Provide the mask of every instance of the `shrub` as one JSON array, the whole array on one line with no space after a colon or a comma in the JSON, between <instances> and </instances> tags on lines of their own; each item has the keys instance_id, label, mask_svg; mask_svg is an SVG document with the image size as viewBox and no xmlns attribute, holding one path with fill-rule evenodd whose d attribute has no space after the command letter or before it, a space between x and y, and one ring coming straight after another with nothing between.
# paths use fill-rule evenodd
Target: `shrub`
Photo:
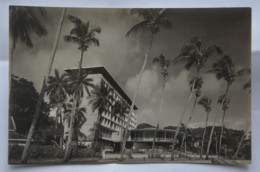
<instances>
[{"instance_id":1,"label":"shrub","mask_svg":"<svg viewBox=\"0 0 260 172\"><path fill-rule=\"evenodd\" d=\"M8 159L11 160L20 160L21 158L24 147L23 146L15 145L9 145L9 150Z\"/></svg>"},{"instance_id":2,"label":"shrub","mask_svg":"<svg viewBox=\"0 0 260 172\"><path fill-rule=\"evenodd\" d=\"M95 152L95 150L87 148L81 148L75 149L75 147L72 151L72 157L70 158L95 158L93 157L97 158L101 158L102 156L100 152Z\"/></svg>"},{"instance_id":3,"label":"shrub","mask_svg":"<svg viewBox=\"0 0 260 172\"><path fill-rule=\"evenodd\" d=\"M56 148L52 146L48 145L49 146L33 145L30 150L30 158L35 159L50 159L48 158L56 159L58 158L59 159L64 157L65 151L61 148Z\"/></svg>"}]
</instances>

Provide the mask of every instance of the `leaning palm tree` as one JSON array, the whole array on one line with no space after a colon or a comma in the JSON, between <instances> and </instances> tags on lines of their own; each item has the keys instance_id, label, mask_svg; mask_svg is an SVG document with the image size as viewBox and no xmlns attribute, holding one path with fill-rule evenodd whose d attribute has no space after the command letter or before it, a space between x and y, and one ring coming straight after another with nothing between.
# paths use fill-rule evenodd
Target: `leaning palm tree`
<instances>
[{"instance_id":1,"label":"leaning palm tree","mask_svg":"<svg viewBox=\"0 0 260 172\"><path fill-rule=\"evenodd\" d=\"M67 95L66 89L67 83L65 80L65 74L60 75L58 70L56 68L55 70L55 76L50 76L48 80L48 85L46 89L46 95L48 96L51 103L55 105L53 106L58 110L56 110L55 129L55 134L54 138L56 139L56 132L58 124L58 119L62 119L61 109L62 109L63 104L66 100L68 96Z\"/></svg>"},{"instance_id":2,"label":"leaning palm tree","mask_svg":"<svg viewBox=\"0 0 260 172\"><path fill-rule=\"evenodd\" d=\"M211 100L212 102L211 98L207 97L203 97L199 100L198 104L204 107L204 108L207 113L205 124L203 135L201 143L201 145L200 158L202 158L203 151L204 147L204 141L206 133L207 126L209 114L212 109L211 104Z\"/></svg>"},{"instance_id":3,"label":"leaning palm tree","mask_svg":"<svg viewBox=\"0 0 260 172\"><path fill-rule=\"evenodd\" d=\"M50 59L49 58L49 63L47 71L47 73L44 77L43 82L41 89L39 99L38 97L36 109L34 114L31 126L27 136L26 145L25 145L21 159L21 163L27 163L28 153L29 155L29 150L31 142L36 126L39 116L41 108L42 108L43 99L47 85L48 79L50 75L52 68L57 49L61 31L63 25L64 19L66 13L66 9L65 7L62 11L62 14L58 24L57 32L55 37Z\"/></svg>"},{"instance_id":4,"label":"leaning palm tree","mask_svg":"<svg viewBox=\"0 0 260 172\"><path fill-rule=\"evenodd\" d=\"M251 123L249 123L246 128L243 132L243 134L240 140L237 148L233 156L232 155L232 159L238 158L237 157L237 155L241 147L242 143L244 140L246 136L246 134L247 134L250 127Z\"/></svg>"},{"instance_id":5,"label":"leaning palm tree","mask_svg":"<svg viewBox=\"0 0 260 172\"><path fill-rule=\"evenodd\" d=\"M75 137L77 141L77 135L75 136L73 136L75 132L75 129L77 129L77 121L76 121L77 115L76 117L77 107L81 106L80 105L81 99L84 95L84 93L87 93L89 97L90 96L90 92L89 88L94 88L94 86L92 83L93 79L92 78L88 78L88 73L84 71L81 71L80 75L79 75L77 70L70 70L66 71L68 72L66 80L68 84L67 92L72 98L72 107L69 125L69 134L67 143L66 148L64 159L65 163L71 157L69 157L71 153L72 139ZM77 142L76 145L77 147Z\"/></svg>"},{"instance_id":6,"label":"leaning palm tree","mask_svg":"<svg viewBox=\"0 0 260 172\"><path fill-rule=\"evenodd\" d=\"M134 94L130 110L127 121L125 135L124 133L121 155L121 159L123 159L127 136L128 129L130 122L130 118L133 112L134 106L141 82L142 77L148 58L153 41L154 35L159 32L160 28L163 27L167 28L171 28L171 23L167 18L165 13L165 9L133 9L129 12L132 14L136 14L144 20L139 23L138 23L131 28L126 34L126 37L130 36L132 33L140 31L150 31L151 35L151 39L146 53L145 55L144 62L141 69L136 90Z\"/></svg>"},{"instance_id":7,"label":"leaning palm tree","mask_svg":"<svg viewBox=\"0 0 260 172\"><path fill-rule=\"evenodd\" d=\"M152 155L153 155L155 144L155 140L158 132L159 126L159 118L161 114L163 104L164 92L166 76L168 75L168 68L170 64L170 60L169 60L164 57L165 56L161 54L159 57L154 57L153 62L155 64L159 64L159 65L161 68L161 73L163 77L162 88L161 95L161 99L160 106L157 118L157 124L156 131L154 135L152 147Z\"/></svg>"},{"instance_id":8,"label":"leaning palm tree","mask_svg":"<svg viewBox=\"0 0 260 172\"><path fill-rule=\"evenodd\" d=\"M237 148L233 156L232 155L232 159L238 158L237 157L237 155L239 151L243 141L246 135L246 134L248 131L251 124L251 123L250 121L246 128L243 134L243 136L242 136ZM244 84L243 89L247 89L249 92L250 94L251 92L251 79L250 79Z\"/></svg>"},{"instance_id":9,"label":"leaning palm tree","mask_svg":"<svg viewBox=\"0 0 260 172\"><path fill-rule=\"evenodd\" d=\"M185 126L184 133L184 134L181 145L181 149L183 148L184 142L186 138L186 131L189 124L191 120L194 113L195 108L197 103L197 101L201 94L201 90L200 92L203 82L203 81L201 77L196 77L198 78L192 78L189 83L190 87L190 91L195 91L195 98L191 113L187 122Z\"/></svg>"},{"instance_id":10,"label":"leaning palm tree","mask_svg":"<svg viewBox=\"0 0 260 172\"><path fill-rule=\"evenodd\" d=\"M93 142L93 147L95 148L97 145L97 141L100 134L100 129L102 114L105 113L105 114L109 112L109 108L112 104L112 102L113 96L110 94L112 89L107 86L105 86L105 81L103 80L101 80L100 85L96 85L92 91L91 92L91 99L89 102L90 105L92 105L92 110L93 112L97 110L98 110L97 122L95 126Z\"/></svg>"},{"instance_id":11,"label":"leaning palm tree","mask_svg":"<svg viewBox=\"0 0 260 172\"><path fill-rule=\"evenodd\" d=\"M31 40L31 36L34 32L39 37L47 35L47 31L45 27L36 16L39 14L42 16L45 16L45 10L44 8L24 7L14 6L10 6L9 10L10 14L10 34L12 42L10 63L10 69L12 69L13 63L13 56L17 41L19 40L31 49L33 46L33 41Z\"/></svg>"},{"instance_id":12,"label":"leaning palm tree","mask_svg":"<svg viewBox=\"0 0 260 172\"><path fill-rule=\"evenodd\" d=\"M75 78L75 71L73 75L74 80L71 80L73 84L71 84L73 92L73 107L72 114L70 122L69 135L67 144L66 149L64 160L66 162L68 161L70 152L71 150L71 144L73 135L74 117L75 119L76 105L77 105L80 98L83 93L83 88L87 88L86 85L84 84L90 83L90 80L87 81L85 77L88 75L84 73L82 73L82 64L84 52L88 50L89 46L94 45L99 46L99 41L96 37L96 33L100 33L101 31L100 27L96 27L90 26L90 22L84 23L79 18L70 15L68 18L74 25L74 28L70 31L70 35L68 35L64 36L65 41L75 43L79 45L78 49L81 51L80 61L79 64L79 68L77 72L77 78ZM90 94L88 90L88 88L86 93Z\"/></svg>"},{"instance_id":13,"label":"leaning palm tree","mask_svg":"<svg viewBox=\"0 0 260 172\"><path fill-rule=\"evenodd\" d=\"M214 63L213 62L212 68L208 70L208 73L214 73L216 77L218 80L223 79L225 80L227 84L226 89L224 94L223 99L217 112L215 118L213 122L213 125L211 129L209 141L207 147L207 155L208 155L211 144L216 121L220 111L222 108L224 101L225 101L229 91L229 89L232 84L236 79L238 77L242 76L242 75L251 73L251 70L246 68L241 69L237 71L235 69L235 65L231 57L227 55L224 55L223 57L218 60ZM208 159L208 156L206 156L206 159Z\"/></svg>"},{"instance_id":14,"label":"leaning palm tree","mask_svg":"<svg viewBox=\"0 0 260 172\"><path fill-rule=\"evenodd\" d=\"M184 68L185 66L185 69L189 70L193 67L194 67L196 71L195 78L198 78L200 70L204 67L208 59L213 53L222 54L222 51L220 47L216 45L212 45L207 47L203 47L202 44L202 40L196 37L195 37L191 39L189 43L185 43L182 48L180 53L173 61L174 64L183 63L185 63ZM174 150L176 142L177 137L180 129L180 126L185 115L191 100L196 79L195 79L193 83L192 89L190 93L190 95L187 101L183 111L179 120L175 135L173 141L171 160L174 160Z\"/></svg>"},{"instance_id":15,"label":"leaning palm tree","mask_svg":"<svg viewBox=\"0 0 260 172\"><path fill-rule=\"evenodd\" d=\"M219 104L223 102L222 108L223 112L221 127L221 130L219 142L219 145L218 158L220 155L222 143L223 132L224 126L224 121L226 114L226 110L228 109L228 105L230 101L230 98L228 98L224 96L225 95L223 95L219 97L218 102ZM223 101L224 98L225 97L225 101L224 99Z\"/></svg>"}]
</instances>

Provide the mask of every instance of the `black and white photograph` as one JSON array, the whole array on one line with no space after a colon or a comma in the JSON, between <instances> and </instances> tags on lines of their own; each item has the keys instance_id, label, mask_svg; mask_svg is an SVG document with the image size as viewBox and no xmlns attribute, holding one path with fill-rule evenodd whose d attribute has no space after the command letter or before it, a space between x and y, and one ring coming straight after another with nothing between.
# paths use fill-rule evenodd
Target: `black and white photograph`
<instances>
[{"instance_id":1,"label":"black and white photograph","mask_svg":"<svg viewBox=\"0 0 260 172\"><path fill-rule=\"evenodd\" d=\"M223 164L228 165L251 164L252 157L251 116L251 8L74 8L9 6L9 100L8 135L8 164L105 164L110 163L131 164L160 163Z\"/></svg>"}]
</instances>

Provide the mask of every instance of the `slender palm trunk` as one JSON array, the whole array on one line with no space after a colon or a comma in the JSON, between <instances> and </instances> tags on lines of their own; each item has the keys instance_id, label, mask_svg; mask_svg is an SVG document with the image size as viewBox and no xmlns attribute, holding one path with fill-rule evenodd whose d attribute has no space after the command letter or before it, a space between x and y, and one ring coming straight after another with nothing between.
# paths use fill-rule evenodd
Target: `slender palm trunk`
<instances>
[{"instance_id":1,"label":"slender palm trunk","mask_svg":"<svg viewBox=\"0 0 260 172\"><path fill-rule=\"evenodd\" d=\"M194 112L197 102L198 97L196 95L195 99L191 113L188 121L186 125L185 126L184 132L184 136L183 136L180 150L182 150L184 145L184 143L186 139L186 134L188 126L192 118L192 116Z\"/></svg>"},{"instance_id":2,"label":"slender palm trunk","mask_svg":"<svg viewBox=\"0 0 260 172\"><path fill-rule=\"evenodd\" d=\"M78 94L75 91L73 98L72 115L71 113L70 120L69 135L66 147L64 159L64 162L67 162L69 159L71 155L72 147L72 141L74 132L76 134L74 130L76 130L74 122L75 121L77 105L79 100L80 99ZM79 82L82 70L82 64L84 52L85 51L81 50L81 55L79 65L79 69L77 78L78 80L78 85L79 83ZM78 137L77 135L73 137L76 137L76 142ZM78 145L77 141L75 146L77 147L77 143Z\"/></svg>"},{"instance_id":3,"label":"slender palm trunk","mask_svg":"<svg viewBox=\"0 0 260 172\"><path fill-rule=\"evenodd\" d=\"M161 94L161 101L159 110L157 118L157 124L156 131L154 135L152 147L152 157L154 153L154 151L156 137L158 133L159 125L159 117L160 117L163 105L164 92L165 84L165 77L167 76L163 75L163 82Z\"/></svg>"},{"instance_id":4,"label":"slender palm trunk","mask_svg":"<svg viewBox=\"0 0 260 172\"><path fill-rule=\"evenodd\" d=\"M97 121L94 131L93 146L94 149L97 148L97 144L100 133L100 128L101 120L100 122L101 118L101 114L99 114L97 118Z\"/></svg>"},{"instance_id":5,"label":"slender palm trunk","mask_svg":"<svg viewBox=\"0 0 260 172\"><path fill-rule=\"evenodd\" d=\"M14 59L13 61L14 55L15 45L15 41L13 40L10 54L9 69L9 74L10 78L12 74Z\"/></svg>"},{"instance_id":6,"label":"slender palm trunk","mask_svg":"<svg viewBox=\"0 0 260 172\"><path fill-rule=\"evenodd\" d=\"M224 96L218 111L217 112L217 113L214 120L210 135L208 144L207 146L206 159L208 159L209 150L211 145L213 133L214 131L216 121L219 113L222 108L224 102L228 93L229 87L230 86L228 82L227 86Z\"/></svg>"},{"instance_id":7,"label":"slender palm trunk","mask_svg":"<svg viewBox=\"0 0 260 172\"><path fill-rule=\"evenodd\" d=\"M218 157L220 157L221 147L223 134L224 124L225 115L226 113L225 114L226 110L223 111L222 123L220 136L219 145Z\"/></svg>"},{"instance_id":8,"label":"slender palm trunk","mask_svg":"<svg viewBox=\"0 0 260 172\"><path fill-rule=\"evenodd\" d=\"M189 105L192 98L193 92L195 85L195 79L192 86L192 89L189 96L188 101L187 100L185 107L184 105L184 109L183 113L182 113L179 121L177 127L173 140L172 144L171 159L172 160L174 160L174 151L177 140L177 137L179 133L181 125L182 122L185 114L186 114L187 108ZM198 72L197 70L197 75L195 76L198 76Z\"/></svg>"},{"instance_id":9,"label":"slender palm trunk","mask_svg":"<svg viewBox=\"0 0 260 172\"><path fill-rule=\"evenodd\" d=\"M133 98L130 110L130 113L128 114L126 126L124 135L123 140L121 152L121 159L124 159L124 154L126 142L127 137L128 129L130 123L131 117L133 112L136 99L136 98L138 94L141 83L143 73L146 66L146 65L150 51L151 47L152 47L153 39L153 34L152 34L150 43L147 51L145 57L143 65L140 72L138 83L138 85Z\"/></svg>"},{"instance_id":10,"label":"slender palm trunk","mask_svg":"<svg viewBox=\"0 0 260 172\"><path fill-rule=\"evenodd\" d=\"M235 153L232 157L232 159L238 158L237 157L237 155L239 151L243 141L248 131L248 129L250 125L250 123L249 123L246 128L246 129L243 134L237 148Z\"/></svg>"},{"instance_id":11,"label":"slender palm trunk","mask_svg":"<svg viewBox=\"0 0 260 172\"><path fill-rule=\"evenodd\" d=\"M57 127L59 112L59 107L57 107L55 121L55 127L54 138L56 142L57 132L58 128L57 130L58 127Z\"/></svg>"},{"instance_id":12,"label":"slender palm trunk","mask_svg":"<svg viewBox=\"0 0 260 172\"><path fill-rule=\"evenodd\" d=\"M74 131L75 124L74 126L75 118L76 109L77 101L78 97L76 93L74 93L73 98L74 100L73 101L72 112L70 117L69 130L69 134L66 147L64 158L64 162L67 162L70 157L72 149L72 142Z\"/></svg>"},{"instance_id":13,"label":"slender palm trunk","mask_svg":"<svg viewBox=\"0 0 260 172\"><path fill-rule=\"evenodd\" d=\"M67 8L63 9L62 14L60 21L60 25L59 25L58 29L54 42L52 51L52 55L49 61L49 65L47 70L47 74L45 78L44 79L43 83L37 103L36 109L34 114L31 126L29 132L27 136L26 144L22 154L21 163L27 163L28 153L29 155L29 150L31 142L36 126L40 113L41 108L42 106L44 94L47 86L48 79L50 75L52 68L59 40L62 27L64 19L66 13L66 9Z\"/></svg>"},{"instance_id":14,"label":"slender palm trunk","mask_svg":"<svg viewBox=\"0 0 260 172\"><path fill-rule=\"evenodd\" d=\"M209 114L209 111L207 111L206 122L205 121L205 126L203 134L202 142L201 145L200 158L202 158L203 151L204 147L204 141L206 133L207 126Z\"/></svg>"}]
</instances>

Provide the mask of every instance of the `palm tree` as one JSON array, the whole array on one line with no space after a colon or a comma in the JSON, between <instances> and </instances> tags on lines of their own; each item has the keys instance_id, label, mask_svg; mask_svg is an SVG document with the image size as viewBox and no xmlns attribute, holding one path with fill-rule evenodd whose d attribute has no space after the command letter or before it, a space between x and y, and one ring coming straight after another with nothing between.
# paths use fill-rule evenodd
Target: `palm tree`
<instances>
[{"instance_id":1,"label":"palm tree","mask_svg":"<svg viewBox=\"0 0 260 172\"><path fill-rule=\"evenodd\" d=\"M92 83L93 79L92 78L88 78L88 73L82 70L79 76L77 70L69 70L67 76L66 80L68 84L67 92L72 98L73 104L72 102L72 107L69 125L69 134L67 143L66 148L64 160L66 162L69 158L69 157L71 150L71 143L73 138L73 134L76 133L75 130L76 129L78 128L77 123L77 118L76 114L77 110L77 107L79 107L81 102L81 98L83 97L85 92L90 96L90 93L89 88L94 88L94 86ZM76 134L75 136L76 140L78 139Z\"/></svg>"},{"instance_id":2,"label":"palm tree","mask_svg":"<svg viewBox=\"0 0 260 172\"><path fill-rule=\"evenodd\" d=\"M92 105L92 110L93 112L97 110L98 110L97 122L96 124L93 142L94 148L97 146L97 141L100 134L99 131L100 133L101 118L103 113L105 113L105 114L109 112L109 107L113 104L111 103L113 98L114 97L110 94L112 89L105 85L105 81L103 80L101 80L100 85L95 86L93 90L91 92L91 99L88 103Z\"/></svg>"},{"instance_id":3,"label":"palm tree","mask_svg":"<svg viewBox=\"0 0 260 172\"><path fill-rule=\"evenodd\" d=\"M196 70L196 73L195 78L198 78L199 73L202 67L204 67L209 57L215 52L218 54L222 54L222 51L220 47L216 45L212 45L207 47L203 47L202 44L202 40L197 38L198 37L195 37L191 39L189 43L185 43L182 48L180 54L173 60L174 64L181 63L185 63L184 67L188 70L192 68L193 66ZM192 89L190 93L190 95L187 101L183 112L179 120L175 135L173 141L171 160L174 160L174 150L176 142L177 137L180 129L180 127L188 106L189 105L191 100L196 79L195 79L193 83Z\"/></svg>"},{"instance_id":4,"label":"palm tree","mask_svg":"<svg viewBox=\"0 0 260 172\"><path fill-rule=\"evenodd\" d=\"M50 75L52 68L57 49L61 31L63 25L64 19L66 13L66 9L65 7L62 11L62 13L57 30L56 36L55 37L51 56L49 60L49 63L46 76L44 78L40 93L40 95L37 101L37 105L36 108L32 122L29 132L27 136L26 145L25 145L21 159L21 163L27 163L27 160L30 146L31 142L35 129L39 116L41 108L42 108L43 99L47 85L48 79Z\"/></svg>"},{"instance_id":5,"label":"palm tree","mask_svg":"<svg viewBox=\"0 0 260 172\"><path fill-rule=\"evenodd\" d=\"M67 83L65 80L65 74L63 74L60 76L59 72L56 68L55 71L55 76L50 76L48 80L48 85L46 89L46 93L49 97L50 102L57 108L56 112L55 129L56 130L57 130L58 120L58 118L62 119L61 115L61 111L63 103L65 102L68 96L67 95L66 89ZM54 138L56 139L56 131L55 134Z\"/></svg>"},{"instance_id":6,"label":"palm tree","mask_svg":"<svg viewBox=\"0 0 260 172\"><path fill-rule=\"evenodd\" d=\"M74 25L74 28L70 31L70 35L68 35L64 36L65 41L75 43L79 45L78 49L81 50L81 54L80 58L79 67L78 71L76 72L77 77L75 79L75 72L73 72L74 74L73 75L71 87L73 91L73 107L72 114L70 122L69 134L64 160L66 163L68 160L71 149L71 143L73 135L74 117L75 119L76 105L77 105L80 98L83 94L84 87L85 88L87 88L87 83L89 87L90 85L90 79L86 79L87 75L88 74L82 73L82 64L84 52L88 50L89 46L94 45L99 46L99 40L95 37L96 33L100 33L101 31L100 27L96 27L90 26L90 22L84 23L78 18L70 15L68 18ZM86 89L87 93L90 94L88 89Z\"/></svg>"},{"instance_id":7,"label":"palm tree","mask_svg":"<svg viewBox=\"0 0 260 172\"><path fill-rule=\"evenodd\" d=\"M129 117L127 115L129 114L130 108L129 104L121 100L117 100L112 107L111 118L120 118L125 121L125 118ZM125 134L129 135L129 133L126 133L126 129L121 132L123 133L122 136L124 136ZM122 139L121 145L121 149L123 148L122 143L123 145L123 141Z\"/></svg>"},{"instance_id":8,"label":"palm tree","mask_svg":"<svg viewBox=\"0 0 260 172\"><path fill-rule=\"evenodd\" d=\"M17 41L19 40L23 43L30 48L34 47L33 46L33 43L31 39L31 34L34 33L39 37L47 35L47 31L45 27L36 16L39 14L42 16L45 16L45 12L44 8L24 7L14 6L10 6L9 10L10 14L10 34L12 41L10 65L11 70L12 69L13 63L13 56Z\"/></svg>"},{"instance_id":9,"label":"palm tree","mask_svg":"<svg viewBox=\"0 0 260 172\"><path fill-rule=\"evenodd\" d=\"M192 118L193 112L194 114L195 107L197 103L197 99L200 97L201 93L200 89L201 89L203 82L202 78L199 77L195 78L196 77L192 78L192 81L191 79L189 83L190 87L190 91L195 90L195 98L191 113L188 120L187 124L185 125L184 134L181 145L181 148L183 148L184 141L186 138L186 131L189 124Z\"/></svg>"},{"instance_id":10,"label":"palm tree","mask_svg":"<svg viewBox=\"0 0 260 172\"><path fill-rule=\"evenodd\" d=\"M224 101L225 101L229 91L229 89L232 84L236 79L238 77L242 76L242 75L251 73L251 70L246 68L241 69L237 71L235 69L235 65L233 62L231 57L227 55L224 55L223 57L218 60L214 63L213 64L212 68L208 70L208 73L215 73L215 75L218 80L223 79L225 80L227 84L226 89L224 94L223 99L217 112L215 118L213 122L213 125L211 129L210 136L207 148L207 155L208 155L210 147L215 126L216 120L220 111L222 108ZM208 156L206 156L206 159L208 159Z\"/></svg>"},{"instance_id":11,"label":"palm tree","mask_svg":"<svg viewBox=\"0 0 260 172\"><path fill-rule=\"evenodd\" d=\"M78 103L77 106L75 114L74 131L74 140L75 138L77 144L78 140L78 133L81 133L80 130L83 125L87 120L85 116L86 112L86 108L84 107L79 107L80 103ZM70 121L72 113L72 103L70 102L66 104L63 104L64 112L63 111L64 117L63 116L64 125L65 125L67 120L68 128L70 128Z\"/></svg>"},{"instance_id":12,"label":"palm tree","mask_svg":"<svg viewBox=\"0 0 260 172\"><path fill-rule=\"evenodd\" d=\"M161 101L159 111L157 118L157 124L156 131L154 135L152 147L152 153L153 151L154 153L155 141L158 131L159 127L159 117L161 114L163 103L164 94L165 82L166 77L168 74L168 68L170 64L170 60L166 59L162 54L158 57L154 57L153 62L155 64L159 64L162 70L161 73L163 77L162 89L161 94ZM152 154L153 157L153 153Z\"/></svg>"},{"instance_id":13,"label":"palm tree","mask_svg":"<svg viewBox=\"0 0 260 172\"><path fill-rule=\"evenodd\" d=\"M121 159L123 159L127 136L128 129L130 122L131 116L133 112L134 106L141 82L142 77L148 58L153 41L154 35L159 32L160 28L163 27L167 28L171 28L171 23L167 18L165 13L165 9L134 9L130 10L131 14L136 14L144 20L140 22L135 25L126 33L126 37L130 36L132 33L140 31L150 31L151 35L151 39L146 53L145 56L144 62L141 69L138 81L137 89L136 89L132 102L130 110L128 117L128 122L127 120L125 135L124 133L121 155Z\"/></svg>"},{"instance_id":14,"label":"palm tree","mask_svg":"<svg viewBox=\"0 0 260 172\"><path fill-rule=\"evenodd\" d=\"M233 156L232 159L235 159L236 158L241 146L244 139L246 135L246 133L247 133L249 128L251 124L251 121L247 126L243 134L243 136L242 136L237 148L236 151ZM251 79L250 79L244 84L243 89L245 89L249 90L249 93L251 93ZM251 71L249 68L250 72L251 72Z\"/></svg>"},{"instance_id":15,"label":"palm tree","mask_svg":"<svg viewBox=\"0 0 260 172\"><path fill-rule=\"evenodd\" d=\"M206 133L207 126L209 114L212 109L211 104L211 100L212 102L211 98L207 97L203 97L199 100L198 104L199 104L204 107L204 108L207 113L205 124L203 135L201 143L201 145L200 158L202 158L203 151L204 147L204 141Z\"/></svg>"},{"instance_id":16,"label":"palm tree","mask_svg":"<svg viewBox=\"0 0 260 172\"><path fill-rule=\"evenodd\" d=\"M224 125L224 121L226 113L227 108L228 110L228 105L230 101L230 98L228 98L224 96L225 95L223 95L219 97L218 103L222 103L223 102L222 108L223 112L222 120L221 129L219 144L218 158L220 156L221 148L223 133ZM224 98L225 97L225 101L224 99L223 101Z\"/></svg>"},{"instance_id":17,"label":"palm tree","mask_svg":"<svg viewBox=\"0 0 260 172\"><path fill-rule=\"evenodd\" d=\"M233 156L232 155L232 159L233 159L237 158L237 155L241 147L242 143L243 142L245 137L248 132L249 128L251 124L249 123L246 128L245 131L244 131L239 143L237 148Z\"/></svg>"}]
</instances>

